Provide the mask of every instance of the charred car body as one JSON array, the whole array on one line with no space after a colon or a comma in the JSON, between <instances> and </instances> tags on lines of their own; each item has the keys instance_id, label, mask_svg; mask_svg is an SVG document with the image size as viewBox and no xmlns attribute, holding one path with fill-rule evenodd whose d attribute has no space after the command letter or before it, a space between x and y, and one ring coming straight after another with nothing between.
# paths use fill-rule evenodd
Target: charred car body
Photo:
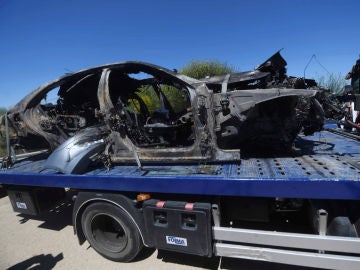
<instances>
[{"instance_id":1,"label":"charred car body","mask_svg":"<svg viewBox=\"0 0 360 270\"><path fill-rule=\"evenodd\" d=\"M322 109L315 99L316 91L308 89L305 81L286 76L285 61L278 52L253 71L217 76L201 80L197 80L160 67L142 62L126 62L101 66L66 75L35 90L8 111L2 120L1 134L8 133L12 145L29 149L38 148L47 148L51 152L46 165L64 173L80 173L84 171L91 160L100 160L108 167L111 163L180 162L220 162L240 160L240 149L260 149L264 148L283 149L290 149L295 138L302 129L307 135L321 129L324 117ZM55 101L49 102L53 94Z\"/></svg>"}]
</instances>

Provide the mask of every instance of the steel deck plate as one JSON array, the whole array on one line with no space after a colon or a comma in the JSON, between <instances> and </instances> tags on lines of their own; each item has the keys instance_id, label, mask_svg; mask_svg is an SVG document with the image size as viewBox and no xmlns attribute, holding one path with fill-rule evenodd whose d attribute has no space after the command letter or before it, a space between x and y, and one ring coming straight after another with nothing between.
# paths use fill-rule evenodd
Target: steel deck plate
<instances>
[{"instance_id":1,"label":"steel deck plate","mask_svg":"<svg viewBox=\"0 0 360 270\"><path fill-rule=\"evenodd\" d=\"M184 165L144 166L141 170L135 166L115 166L109 170L103 169L97 169L83 175L62 175L43 168L44 158L40 156L18 162L14 167L0 172L0 183L5 184L40 186L67 187L83 189L110 190L144 192L156 192L213 195L307 198L350 199L360 199L360 142L325 131L309 137L299 137L295 146L302 150L294 152L293 156L279 157L259 157L243 158L240 163L217 165L206 164L192 165Z\"/></svg>"}]
</instances>

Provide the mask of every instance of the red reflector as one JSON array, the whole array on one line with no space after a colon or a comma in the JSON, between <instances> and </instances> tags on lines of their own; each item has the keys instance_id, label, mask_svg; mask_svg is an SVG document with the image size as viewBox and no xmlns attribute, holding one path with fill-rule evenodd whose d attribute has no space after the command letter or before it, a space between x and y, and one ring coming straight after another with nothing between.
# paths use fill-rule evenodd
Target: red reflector
<instances>
[{"instance_id":1,"label":"red reflector","mask_svg":"<svg viewBox=\"0 0 360 270\"><path fill-rule=\"evenodd\" d=\"M189 211L193 210L194 206L194 203L186 203L185 206L185 210L188 210Z\"/></svg>"},{"instance_id":2,"label":"red reflector","mask_svg":"<svg viewBox=\"0 0 360 270\"><path fill-rule=\"evenodd\" d=\"M160 201L156 203L156 207L159 208L163 208L165 204L165 201Z\"/></svg>"}]
</instances>

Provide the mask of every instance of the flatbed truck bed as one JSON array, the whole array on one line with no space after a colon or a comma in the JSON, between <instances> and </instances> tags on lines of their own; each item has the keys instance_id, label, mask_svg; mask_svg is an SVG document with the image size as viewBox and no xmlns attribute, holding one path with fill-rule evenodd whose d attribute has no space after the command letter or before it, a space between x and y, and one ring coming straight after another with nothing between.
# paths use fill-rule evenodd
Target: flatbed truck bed
<instances>
[{"instance_id":1,"label":"flatbed truck bed","mask_svg":"<svg viewBox=\"0 0 360 270\"><path fill-rule=\"evenodd\" d=\"M327 220L332 214L323 209L323 205L338 203L343 208L351 202L357 205L360 201L360 141L335 134L331 130L317 133L313 136L299 137L296 141L294 152L290 155L277 156L273 155L248 157L242 158L240 162L229 164L165 165L129 166L115 166L109 169L98 168L81 175L63 175L43 167L47 154L42 154L18 161L10 169L2 169L0 173L0 183L7 188L69 188L79 192L75 200L73 221L75 230L81 242L87 239L101 255L113 260L127 261L132 256L120 259L96 249L96 243L91 243L86 232L86 226L79 224L86 222L86 213L91 210L96 211L92 202L99 207L100 203L113 205L123 210L122 215L127 216L140 233L141 242L147 246L206 256L214 255L244 258L331 269L360 269L360 241L357 234L360 221L352 222L353 234L338 234L326 235L330 225ZM281 203L283 198L309 201L314 214L313 221L317 229L316 233L290 232L282 232L278 229L266 230L248 227L249 222L253 217L247 211L244 220L245 227L236 227L229 217L223 218L225 212L238 212L239 205L231 205L227 199L242 201L243 197L248 202L260 205L260 211L270 207L266 204L258 204L257 200L273 200ZM174 216L183 217L187 211L195 211L196 218L205 224L189 224L189 228L161 230L156 226L156 222L168 224L167 218ZM191 227L209 232L194 245L189 238L197 238L197 234L191 235ZM162 215L153 225L149 220L159 212L164 214L166 221ZM160 238L166 238L166 244L148 236L153 232ZM136 195L149 195L154 200L140 199L135 202ZM231 217L243 215L230 213ZM261 223L261 218L256 219L256 224ZM344 219L353 221L354 216ZM333 215L332 220L338 218ZM128 225L120 222L124 227ZM111 216L116 214L105 214Z\"/></svg>"},{"instance_id":2,"label":"flatbed truck bed","mask_svg":"<svg viewBox=\"0 0 360 270\"><path fill-rule=\"evenodd\" d=\"M3 169L0 173L0 183L4 184L55 187L66 187L79 189L145 192L238 196L304 198L341 199L360 199L360 141L353 140L327 131L323 131L313 136L298 138L296 146L301 144L302 150L292 156L278 157L274 156L262 158L258 157L246 158L235 164L214 164L145 166L141 168L135 166L115 166L110 169L100 168L81 175L70 175L58 174L48 169L43 168L46 155L41 155L20 161L9 169Z\"/></svg>"}]
</instances>

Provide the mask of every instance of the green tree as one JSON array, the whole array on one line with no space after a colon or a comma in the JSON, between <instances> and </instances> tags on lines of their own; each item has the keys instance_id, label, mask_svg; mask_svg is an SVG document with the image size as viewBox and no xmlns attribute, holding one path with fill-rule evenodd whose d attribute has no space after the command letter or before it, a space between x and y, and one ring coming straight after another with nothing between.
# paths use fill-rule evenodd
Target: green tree
<instances>
[{"instance_id":1,"label":"green tree","mask_svg":"<svg viewBox=\"0 0 360 270\"><path fill-rule=\"evenodd\" d=\"M336 74L332 73L333 74L329 74L327 77L323 76L319 77L317 80L318 85L326 88L330 89L331 92L337 95L339 95L343 94L344 88L345 84L346 86L346 81L344 77L341 73Z\"/></svg>"},{"instance_id":2,"label":"green tree","mask_svg":"<svg viewBox=\"0 0 360 270\"><path fill-rule=\"evenodd\" d=\"M198 79L204 78L208 76L223 75L236 72L234 66L232 66L226 63L222 63L216 60L209 61L197 60L193 60L185 66L179 70L179 73L186 75L193 78Z\"/></svg>"},{"instance_id":3,"label":"green tree","mask_svg":"<svg viewBox=\"0 0 360 270\"><path fill-rule=\"evenodd\" d=\"M5 153L6 151L5 138L4 138L0 136L0 157L2 157ZM4 108L0 108L0 118L4 113L5 115L6 109Z\"/></svg>"}]
</instances>

